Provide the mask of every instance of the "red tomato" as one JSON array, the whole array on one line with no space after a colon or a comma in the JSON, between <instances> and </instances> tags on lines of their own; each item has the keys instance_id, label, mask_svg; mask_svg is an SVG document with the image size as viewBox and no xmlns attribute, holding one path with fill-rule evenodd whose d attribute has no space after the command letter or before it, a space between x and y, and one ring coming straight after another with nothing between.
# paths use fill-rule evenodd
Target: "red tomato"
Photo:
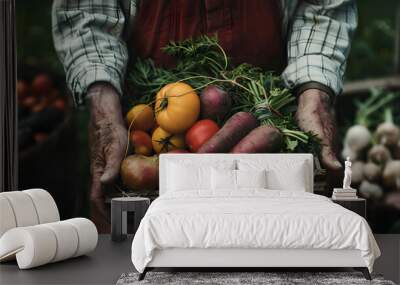
<instances>
[{"instance_id":1,"label":"red tomato","mask_svg":"<svg viewBox=\"0 0 400 285\"><path fill-rule=\"evenodd\" d=\"M219 128L219 126L213 121L209 119L205 119L197 122L187 131L185 139L186 139L186 143L189 148L192 152L197 152L198 149L206 142L216 133L218 132Z\"/></svg>"},{"instance_id":2,"label":"red tomato","mask_svg":"<svg viewBox=\"0 0 400 285\"><path fill-rule=\"evenodd\" d=\"M43 74L39 74L33 79L31 87L33 91L36 95L45 95L49 94L52 88L53 84L51 79L49 75L42 73Z\"/></svg>"},{"instance_id":3,"label":"red tomato","mask_svg":"<svg viewBox=\"0 0 400 285\"><path fill-rule=\"evenodd\" d=\"M150 136L146 132L138 130L130 132L130 142L133 148L135 153L147 156L150 156L152 153L152 140Z\"/></svg>"},{"instance_id":4,"label":"red tomato","mask_svg":"<svg viewBox=\"0 0 400 285\"><path fill-rule=\"evenodd\" d=\"M64 99L60 98L56 99L52 104L52 106L59 110L63 112L64 110L65 112L66 104L66 103Z\"/></svg>"},{"instance_id":5,"label":"red tomato","mask_svg":"<svg viewBox=\"0 0 400 285\"><path fill-rule=\"evenodd\" d=\"M28 96L24 98L21 103L22 106L27 108L31 108L36 104L38 100L33 96Z\"/></svg>"},{"instance_id":6,"label":"red tomato","mask_svg":"<svg viewBox=\"0 0 400 285\"><path fill-rule=\"evenodd\" d=\"M33 137L36 143L41 143L48 139L48 135L47 133L39 132L34 134L33 133Z\"/></svg>"},{"instance_id":7,"label":"red tomato","mask_svg":"<svg viewBox=\"0 0 400 285\"><path fill-rule=\"evenodd\" d=\"M27 97L29 93L29 86L27 82L23 80L18 80L17 83L16 87L18 99L21 99Z\"/></svg>"},{"instance_id":8,"label":"red tomato","mask_svg":"<svg viewBox=\"0 0 400 285\"><path fill-rule=\"evenodd\" d=\"M32 106L31 110L33 113L37 113L41 111L45 108L47 107L48 103L46 100L40 100L39 102Z\"/></svg>"}]
</instances>

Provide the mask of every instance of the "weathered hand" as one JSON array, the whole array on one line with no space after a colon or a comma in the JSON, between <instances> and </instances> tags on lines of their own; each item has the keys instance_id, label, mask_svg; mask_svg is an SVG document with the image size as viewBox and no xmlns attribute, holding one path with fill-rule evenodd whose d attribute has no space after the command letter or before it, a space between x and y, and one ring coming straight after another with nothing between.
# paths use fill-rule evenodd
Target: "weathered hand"
<instances>
[{"instance_id":1,"label":"weathered hand","mask_svg":"<svg viewBox=\"0 0 400 285\"><path fill-rule=\"evenodd\" d=\"M91 174L92 178L91 185L90 200L105 218L109 219L104 203L104 194L102 190L102 184L106 184L112 182L117 176L119 172L121 162L124 157L127 144L127 130L124 123L118 94L112 86L106 83L96 83L90 87L87 96L89 103L91 114L89 126L89 139L91 155Z\"/></svg>"},{"instance_id":2,"label":"weathered hand","mask_svg":"<svg viewBox=\"0 0 400 285\"><path fill-rule=\"evenodd\" d=\"M335 154L334 147L336 132L336 127L333 110L329 99L329 95L324 92L317 89L308 89L302 93L299 97L298 110L296 115L300 128L305 131L310 131L317 135L322 140L322 147L320 156L323 167L330 171L339 171L342 167Z\"/></svg>"}]
</instances>

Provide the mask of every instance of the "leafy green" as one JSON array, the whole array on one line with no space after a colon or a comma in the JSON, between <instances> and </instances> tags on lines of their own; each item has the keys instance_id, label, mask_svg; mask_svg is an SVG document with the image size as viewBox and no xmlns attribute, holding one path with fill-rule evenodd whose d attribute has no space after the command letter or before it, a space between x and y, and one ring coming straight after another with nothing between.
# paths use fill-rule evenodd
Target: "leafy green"
<instances>
[{"instance_id":1,"label":"leafy green","mask_svg":"<svg viewBox=\"0 0 400 285\"><path fill-rule=\"evenodd\" d=\"M388 92L381 89L371 89L369 97L365 100L356 100L355 103L357 110L356 114L355 123L363 125L368 128L376 127L377 124L382 121L382 112L396 100L400 99L400 92Z\"/></svg>"},{"instance_id":2,"label":"leafy green","mask_svg":"<svg viewBox=\"0 0 400 285\"><path fill-rule=\"evenodd\" d=\"M246 63L234 66L219 43L217 37L202 36L195 39L189 39L178 43L172 42L163 48L164 52L174 57L176 61L175 67L170 69L157 68L151 59L137 61L128 78L128 82L137 95L134 99L139 103L153 104L156 93L167 84L178 81L184 82L192 86L195 90L199 91L211 84L218 86L231 95L233 106L231 112L226 119L236 112L245 111L253 113L262 124L274 126L280 130L284 137L284 144L281 151L288 152L310 152L317 153L320 143L317 137L311 133L300 131L294 116L297 109L296 99L289 89L285 87L281 78L273 73Z\"/></svg>"}]
</instances>

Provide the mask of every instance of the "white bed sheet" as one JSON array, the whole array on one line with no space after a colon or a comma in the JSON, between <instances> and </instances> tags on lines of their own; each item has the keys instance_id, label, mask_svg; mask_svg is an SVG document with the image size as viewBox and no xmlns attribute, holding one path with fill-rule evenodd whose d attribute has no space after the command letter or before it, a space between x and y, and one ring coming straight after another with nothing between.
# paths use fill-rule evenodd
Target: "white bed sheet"
<instances>
[{"instance_id":1,"label":"white bed sheet","mask_svg":"<svg viewBox=\"0 0 400 285\"><path fill-rule=\"evenodd\" d=\"M141 273L152 259L155 249L178 248L269 248L280 249L284 248L295 249L358 249L371 273L374 261L381 254L367 221L360 216L334 203L325 197L307 192L257 189L248 189L237 191L223 191L210 194L194 190L177 193L167 193L156 199L151 205L142 221L134 238L132 246L132 261L136 269Z\"/></svg>"}]
</instances>

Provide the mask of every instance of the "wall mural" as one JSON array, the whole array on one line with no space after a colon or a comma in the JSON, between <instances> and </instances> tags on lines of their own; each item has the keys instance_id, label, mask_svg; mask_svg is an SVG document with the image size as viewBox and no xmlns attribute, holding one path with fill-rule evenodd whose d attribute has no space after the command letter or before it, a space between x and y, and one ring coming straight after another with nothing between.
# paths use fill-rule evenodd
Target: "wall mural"
<instances>
[{"instance_id":1,"label":"wall mural","mask_svg":"<svg viewBox=\"0 0 400 285\"><path fill-rule=\"evenodd\" d=\"M47 189L55 199L63 219L83 215L91 218L102 232L109 231L110 198L122 196L144 196L153 199L158 196L158 155L163 153L312 153L315 157L315 193L331 197L334 187L342 187L344 162L348 157L352 164L351 187L357 189L357 196L367 199L367 219L375 233L400 233L400 85L387 82L400 82L395 63L396 21L394 13L396 0L376 9L374 0L359 3L360 22L352 43L352 50L325 47L335 56L349 52L343 92L340 84L334 82L344 72L345 60L338 73L324 84L313 81L294 89L288 88L298 70L290 65L295 49L286 54L281 38L286 35L275 17L268 17L268 30L263 31L263 41L240 32L240 43L233 43L229 32L216 33L211 27L207 34L193 33L192 27L171 28L171 21L163 21L148 4L143 4L137 12L135 29L128 29L116 18L108 17L103 26L103 34L81 35L82 41L74 41L68 30L85 22L85 17L74 19L70 27L64 23L70 16L60 0L55 2L58 13L51 9L52 1L46 0L40 7L32 1L19 1L17 5L17 31L18 79L17 83L18 119L19 189L38 187ZM170 32L150 33L145 24L164 28ZM104 38L111 43L105 47L97 44ZM264 24L250 19L248 26ZM266 52L260 53L253 46L259 47ZM154 19L152 23L145 22L148 17ZM349 28L356 24L349 19ZM271 10L255 12L261 15ZM239 29L239 25L225 29Z\"/></svg>"}]
</instances>

